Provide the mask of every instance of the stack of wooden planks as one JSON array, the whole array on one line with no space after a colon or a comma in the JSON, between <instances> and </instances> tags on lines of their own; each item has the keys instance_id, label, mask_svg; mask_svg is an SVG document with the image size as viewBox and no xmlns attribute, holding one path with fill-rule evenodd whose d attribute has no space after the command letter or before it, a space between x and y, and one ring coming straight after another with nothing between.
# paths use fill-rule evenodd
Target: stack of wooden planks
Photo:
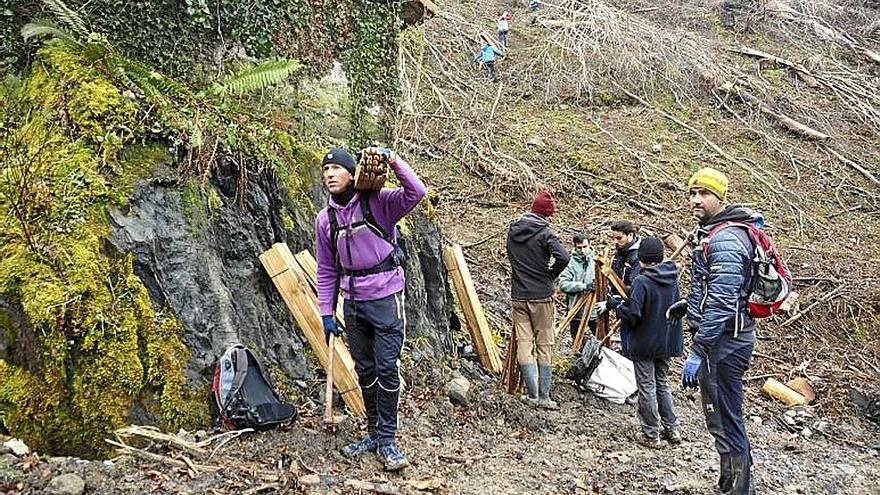
<instances>
[{"instance_id":1,"label":"stack of wooden planks","mask_svg":"<svg viewBox=\"0 0 880 495\"><path fill-rule=\"evenodd\" d=\"M325 341L315 290L316 282L316 264L313 257L305 251L294 256L285 243L277 243L259 256L260 260L302 331L321 365L326 369L329 349ZM352 414L365 417L365 409L352 358L342 339L335 339L334 350L335 354L333 375L336 387ZM341 303L337 308L337 316L341 311ZM344 319L338 318L341 324Z\"/></svg>"}]
</instances>

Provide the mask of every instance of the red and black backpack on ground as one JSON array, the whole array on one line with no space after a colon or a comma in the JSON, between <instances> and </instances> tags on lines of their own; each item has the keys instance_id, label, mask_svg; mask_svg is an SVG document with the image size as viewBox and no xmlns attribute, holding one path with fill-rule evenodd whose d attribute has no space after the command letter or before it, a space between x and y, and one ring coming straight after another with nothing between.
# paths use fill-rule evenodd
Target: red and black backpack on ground
<instances>
[{"instance_id":1,"label":"red and black backpack on ground","mask_svg":"<svg viewBox=\"0 0 880 495\"><path fill-rule=\"evenodd\" d=\"M297 416L297 410L294 406L282 402L271 378L262 365L250 350L241 345L235 345L228 348L220 359L216 367L212 387L212 411L218 422L231 429L252 428L258 430L267 430L284 423L295 420Z\"/></svg>"},{"instance_id":2,"label":"red and black backpack on ground","mask_svg":"<svg viewBox=\"0 0 880 495\"><path fill-rule=\"evenodd\" d=\"M714 226L709 232L704 243L704 256L708 261L709 249L709 241L720 231L729 227L737 227L745 230L754 247L754 251L751 266L751 279L747 292L747 308L749 315L755 318L766 318L773 315L779 308L791 292L791 275L772 239L762 230L749 223L732 221L727 221Z\"/></svg>"}]
</instances>

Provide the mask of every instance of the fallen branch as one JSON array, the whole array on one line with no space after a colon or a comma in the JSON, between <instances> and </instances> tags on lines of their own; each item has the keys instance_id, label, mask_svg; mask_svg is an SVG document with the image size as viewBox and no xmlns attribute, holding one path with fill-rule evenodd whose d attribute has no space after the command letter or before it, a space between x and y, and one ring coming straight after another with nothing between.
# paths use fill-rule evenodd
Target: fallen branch
<instances>
[{"instance_id":1,"label":"fallen branch","mask_svg":"<svg viewBox=\"0 0 880 495\"><path fill-rule=\"evenodd\" d=\"M216 466L198 465L191 462L193 461L185 462L166 456L149 452L129 446L124 443L108 439L105 439L105 442L118 448L121 453L131 455L146 460L173 466L186 470L194 468L201 472L218 472L221 468Z\"/></svg>"},{"instance_id":2,"label":"fallen branch","mask_svg":"<svg viewBox=\"0 0 880 495\"><path fill-rule=\"evenodd\" d=\"M208 452L197 445L189 442L183 439L178 436L163 432L156 427L148 426L132 425L116 430L115 434L125 437L140 437L158 441L169 446L182 450L199 459L203 459L208 456Z\"/></svg>"},{"instance_id":3,"label":"fallen branch","mask_svg":"<svg viewBox=\"0 0 880 495\"><path fill-rule=\"evenodd\" d=\"M816 78L804 67L788 60L762 51L747 47L743 46L730 50L736 53L758 58L762 60L768 60L778 65L786 67L794 72L808 87L813 88L819 87L820 85Z\"/></svg>"},{"instance_id":4,"label":"fallen branch","mask_svg":"<svg viewBox=\"0 0 880 495\"><path fill-rule=\"evenodd\" d=\"M846 284L842 284L834 290L828 293L821 298L815 301L806 308L795 315L794 315L780 325L779 328L783 328L799 320L810 311L819 305L832 299L838 295L845 288Z\"/></svg>"},{"instance_id":5,"label":"fallen branch","mask_svg":"<svg viewBox=\"0 0 880 495\"><path fill-rule=\"evenodd\" d=\"M716 88L729 95L735 96L747 104L755 106L764 114L771 117L784 127L801 136L812 140L825 141L830 139L830 136L803 124L781 113L774 110L769 106L761 101L756 97L747 92L736 87L735 83L726 83Z\"/></svg>"},{"instance_id":6,"label":"fallen branch","mask_svg":"<svg viewBox=\"0 0 880 495\"><path fill-rule=\"evenodd\" d=\"M869 171L860 165L849 159L845 157L841 154L832 148L827 146L823 149L825 149L843 163L852 168L860 173L869 180L879 186L880 186L880 180Z\"/></svg>"}]
</instances>

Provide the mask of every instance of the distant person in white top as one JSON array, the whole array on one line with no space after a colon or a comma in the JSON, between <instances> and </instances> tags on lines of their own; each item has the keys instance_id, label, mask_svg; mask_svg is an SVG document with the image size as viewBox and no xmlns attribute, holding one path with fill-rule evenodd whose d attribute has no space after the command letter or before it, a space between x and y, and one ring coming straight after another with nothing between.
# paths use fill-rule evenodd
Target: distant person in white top
<instances>
[{"instance_id":1,"label":"distant person in white top","mask_svg":"<svg viewBox=\"0 0 880 495\"><path fill-rule=\"evenodd\" d=\"M509 24L512 19L512 14L506 10L496 21L498 32L498 38L499 46L503 49L507 49L507 34L509 30Z\"/></svg>"}]
</instances>

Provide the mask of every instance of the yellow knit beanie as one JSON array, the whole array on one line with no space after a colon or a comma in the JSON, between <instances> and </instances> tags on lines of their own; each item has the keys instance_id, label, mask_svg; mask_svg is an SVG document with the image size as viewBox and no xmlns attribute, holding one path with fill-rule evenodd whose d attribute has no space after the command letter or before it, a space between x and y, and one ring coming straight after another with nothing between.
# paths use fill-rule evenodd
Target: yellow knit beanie
<instances>
[{"instance_id":1,"label":"yellow knit beanie","mask_svg":"<svg viewBox=\"0 0 880 495\"><path fill-rule=\"evenodd\" d=\"M716 195L719 199L724 200L728 189L729 181L726 175L720 171L707 167L699 170L692 175L688 183L688 189L692 189L698 187L704 188Z\"/></svg>"}]
</instances>

